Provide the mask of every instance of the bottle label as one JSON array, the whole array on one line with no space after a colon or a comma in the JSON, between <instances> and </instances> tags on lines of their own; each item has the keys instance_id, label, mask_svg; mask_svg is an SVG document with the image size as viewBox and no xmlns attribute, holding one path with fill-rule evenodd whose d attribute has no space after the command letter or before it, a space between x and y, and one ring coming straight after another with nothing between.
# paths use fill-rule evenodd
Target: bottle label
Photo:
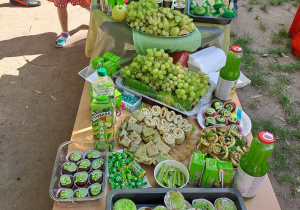
<instances>
[{"instance_id":1,"label":"bottle label","mask_svg":"<svg viewBox=\"0 0 300 210\"><path fill-rule=\"evenodd\" d=\"M91 114L92 122L93 136L95 140L95 149L97 149L99 144L100 146L104 143L107 143L109 146L111 151L113 149L114 139L114 124L115 114L113 108L113 107L108 104L102 104L92 103L91 106Z\"/></svg>"},{"instance_id":2,"label":"bottle label","mask_svg":"<svg viewBox=\"0 0 300 210\"><path fill-rule=\"evenodd\" d=\"M234 178L233 185L232 187L240 191L243 197L251 197L255 196L257 192L259 187L263 180L265 176L265 175L261 177L255 177L251 176L244 172L240 165L239 165L236 171Z\"/></svg>"},{"instance_id":3,"label":"bottle label","mask_svg":"<svg viewBox=\"0 0 300 210\"><path fill-rule=\"evenodd\" d=\"M215 90L215 95L218 99L226 101L232 99L235 92L236 87L237 83L237 79L236 81L229 81L224 79L220 77L219 78L217 83L216 92Z\"/></svg>"}]
</instances>

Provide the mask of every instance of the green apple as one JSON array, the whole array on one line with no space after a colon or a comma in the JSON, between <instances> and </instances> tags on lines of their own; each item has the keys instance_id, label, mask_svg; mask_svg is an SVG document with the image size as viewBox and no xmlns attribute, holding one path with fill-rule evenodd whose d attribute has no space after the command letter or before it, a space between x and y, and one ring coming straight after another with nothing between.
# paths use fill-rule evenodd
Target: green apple
<instances>
[{"instance_id":1,"label":"green apple","mask_svg":"<svg viewBox=\"0 0 300 210\"><path fill-rule=\"evenodd\" d=\"M127 9L122 5L117 5L113 7L112 12L112 16L114 20L118 22L122 22L126 19L127 15Z\"/></svg>"}]
</instances>

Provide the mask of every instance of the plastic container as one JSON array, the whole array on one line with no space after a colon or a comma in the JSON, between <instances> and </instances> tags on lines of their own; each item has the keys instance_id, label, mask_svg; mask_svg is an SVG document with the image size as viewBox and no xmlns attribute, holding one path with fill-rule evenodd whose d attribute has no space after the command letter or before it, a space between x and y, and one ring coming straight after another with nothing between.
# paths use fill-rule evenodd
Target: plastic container
<instances>
[{"instance_id":1,"label":"plastic container","mask_svg":"<svg viewBox=\"0 0 300 210\"><path fill-rule=\"evenodd\" d=\"M236 15L232 18L215 17L213 16L199 16L191 14L191 0L188 0L188 5L187 12L190 17L192 17L194 22L207 23L218 24L225 25L229 24L232 20L236 19L237 15L235 14Z\"/></svg>"},{"instance_id":2,"label":"plastic container","mask_svg":"<svg viewBox=\"0 0 300 210\"><path fill-rule=\"evenodd\" d=\"M161 162L155 167L154 172L154 176L156 183L156 187L161 188L168 188L162 185L158 182L156 177L157 177L161 167L162 167L163 163L166 163L166 166L164 167L173 166L177 168L182 172L184 173L186 180L185 184L179 188L184 188L187 184L189 181L189 173L187 169L183 164L178 161L174 160L166 160Z\"/></svg>"},{"instance_id":3,"label":"plastic container","mask_svg":"<svg viewBox=\"0 0 300 210\"><path fill-rule=\"evenodd\" d=\"M143 97L127 92L129 91L121 91L123 92L127 94L127 95L131 95L133 97L137 97L138 99L136 103L135 104L131 104L127 102L122 100L122 101L125 105L125 109L130 112L133 112L138 109L141 104L142 98Z\"/></svg>"},{"instance_id":4,"label":"plastic container","mask_svg":"<svg viewBox=\"0 0 300 210\"><path fill-rule=\"evenodd\" d=\"M111 190L107 195L106 206L106 210L113 210L113 206L116 201L122 198L127 198L133 201L136 205L137 209L147 206L153 209L159 205L164 205L164 197L167 192L172 190L168 188L150 188L148 189L119 189ZM243 199L241 195L237 190L230 188L210 188L212 189L206 188L178 188L177 191L181 192L187 202L191 203L196 199L203 198L208 200L212 203L219 198L228 198L232 200L235 204L238 210L246 210L246 207L244 203Z\"/></svg>"},{"instance_id":5,"label":"plastic container","mask_svg":"<svg viewBox=\"0 0 300 210\"><path fill-rule=\"evenodd\" d=\"M189 116L196 115L205 104L209 103L210 99L211 99L213 90L214 90L216 85L213 81L209 80L210 89L208 90L207 91L205 95L201 98L195 107L189 111L181 110L177 109L162 102L154 99L150 97L132 90L124 85L123 83L123 79L119 76L116 80L115 83L117 87L127 91L137 96L141 96L157 103L184 115Z\"/></svg>"},{"instance_id":6,"label":"plastic container","mask_svg":"<svg viewBox=\"0 0 300 210\"><path fill-rule=\"evenodd\" d=\"M49 189L49 195L54 201L58 201L58 205L67 206L74 205L74 202L78 201L90 201L97 200L102 197L106 193L107 185L107 180L108 182L107 176L103 176L102 189L100 194L96 196L91 197L79 198L74 197L67 199L62 199L57 196L60 189L61 189L59 185L61 173L61 168L63 164L67 161L66 157L69 152L76 151L80 151L84 153L94 148L94 140L82 140L80 141L68 141L61 144L58 149L54 165L53 170L52 176ZM101 157L104 161L104 168L103 175L108 173L107 167L108 153L108 147L103 145L100 149L101 151ZM74 191L77 189L74 184L74 188L70 188ZM93 205L93 202L88 202L90 206Z\"/></svg>"}]
</instances>

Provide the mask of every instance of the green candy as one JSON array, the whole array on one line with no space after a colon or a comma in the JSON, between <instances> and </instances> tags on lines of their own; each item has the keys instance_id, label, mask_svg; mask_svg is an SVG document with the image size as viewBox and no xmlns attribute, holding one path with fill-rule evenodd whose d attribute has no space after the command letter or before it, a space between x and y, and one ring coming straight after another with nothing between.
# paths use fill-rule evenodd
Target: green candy
<instances>
[{"instance_id":1,"label":"green candy","mask_svg":"<svg viewBox=\"0 0 300 210\"><path fill-rule=\"evenodd\" d=\"M225 122L225 118L222 116L217 116L216 119L219 123L220 122L224 123Z\"/></svg>"},{"instance_id":2,"label":"green candy","mask_svg":"<svg viewBox=\"0 0 300 210\"><path fill-rule=\"evenodd\" d=\"M59 195L61 199L62 198L64 199L71 198L73 194L73 190L69 189L65 189L61 191Z\"/></svg>"},{"instance_id":3,"label":"green candy","mask_svg":"<svg viewBox=\"0 0 300 210\"><path fill-rule=\"evenodd\" d=\"M221 109L221 115L225 117L229 117L231 114L227 109L223 109L222 111Z\"/></svg>"},{"instance_id":4,"label":"green candy","mask_svg":"<svg viewBox=\"0 0 300 210\"><path fill-rule=\"evenodd\" d=\"M232 104L226 104L225 107L227 110L231 112L233 109L234 108Z\"/></svg>"},{"instance_id":5,"label":"green candy","mask_svg":"<svg viewBox=\"0 0 300 210\"><path fill-rule=\"evenodd\" d=\"M103 165L104 161L99 159L95 160L92 162L92 169L96 169L100 168L101 165Z\"/></svg>"},{"instance_id":6,"label":"green candy","mask_svg":"<svg viewBox=\"0 0 300 210\"><path fill-rule=\"evenodd\" d=\"M68 162L64 164L63 167L66 171L73 172L75 172L77 169L77 167L75 163L71 162Z\"/></svg>"},{"instance_id":7,"label":"green candy","mask_svg":"<svg viewBox=\"0 0 300 210\"><path fill-rule=\"evenodd\" d=\"M228 120L228 121L233 123L237 123L237 119L233 117L230 117Z\"/></svg>"},{"instance_id":8,"label":"green candy","mask_svg":"<svg viewBox=\"0 0 300 210\"><path fill-rule=\"evenodd\" d=\"M80 188L75 192L75 196L78 197L86 197L88 194L88 190L85 188Z\"/></svg>"},{"instance_id":9,"label":"green candy","mask_svg":"<svg viewBox=\"0 0 300 210\"><path fill-rule=\"evenodd\" d=\"M90 186L90 191L93 196L94 194L94 196L99 194L101 190L101 184L97 183L95 183Z\"/></svg>"},{"instance_id":10,"label":"green candy","mask_svg":"<svg viewBox=\"0 0 300 210\"><path fill-rule=\"evenodd\" d=\"M67 175L63 175L60 177L60 181L61 185L65 185L63 186L68 185L72 183L71 177Z\"/></svg>"},{"instance_id":11,"label":"green candy","mask_svg":"<svg viewBox=\"0 0 300 210\"><path fill-rule=\"evenodd\" d=\"M85 160L81 160L79 165L78 168L82 168L85 169L89 167L91 163L88 159L83 159Z\"/></svg>"},{"instance_id":12,"label":"green candy","mask_svg":"<svg viewBox=\"0 0 300 210\"><path fill-rule=\"evenodd\" d=\"M81 158L81 153L77 151L73 152L70 156L70 160L76 162L80 160Z\"/></svg>"}]
</instances>

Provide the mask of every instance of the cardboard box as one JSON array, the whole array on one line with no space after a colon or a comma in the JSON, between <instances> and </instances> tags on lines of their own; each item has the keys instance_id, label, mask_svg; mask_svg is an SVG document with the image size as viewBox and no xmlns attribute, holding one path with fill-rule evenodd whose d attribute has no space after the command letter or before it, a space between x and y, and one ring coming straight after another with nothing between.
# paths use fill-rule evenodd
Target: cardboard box
<instances>
[{"instance_id":1,"label":"cardboard box","mask_svg":"<svg viewBox=\"0 0 300 210\"><path fill-rule=\"evenodd\" d=\"M113 55L110 59L110 61L114 63L116 66L118 70L120 67L120 57L115 55Z\"/></svg>"},{"instance_id":2,"label":"cardboard box","mask_svg":"<svg viewBox=\"0 0 300 210\"><path fill-rule=\"evenodd\" d=\"M230 183L233 171L233 166L231 162L220 161L219 160L217 164L218 166L218 172L220 175L220 171L223 171L223 187L228 187ZM214 187L219 188L221 188L222 186L220 182L221 177L218 176L216 180L215 179Z\"/></svg>"},{"instance_id":3,"label":"cardboard box","mask_svg":"<svg viewBox=\"0 0 300 210\"><path fill-rule=\"evenodd\" d=\"M218 177L218 166L217 164L218 160L210 158L206 158L205 161L205 169L203 175L202 181L201 183L201 187L206 188L212 188L215 181Z\"/></svg>"},{"instance_id":4,"label":"cardboard box","mask_svg":"<svg viewBox=\"0 0 300 210\"><path fill-rule=\"evenodd\" d=\"M115 100L116 112L116 116L119 116L121 113L122 97L121 93L116 89L115 90Z\"/></svg>"},{"instance_id":5,"label":"cardboard box","mask_svg":"<svg viewBox=\"0 0 300 210\"><path fill-rule=\"evenodd\" d=\"M195 151L191 157L191 158L189 166L189 173L190 177L189 181L189 185L198 186L199 186L201 180L205 165L205 155L201 153Z\"/></svg>"},{"instance_id":6,"label":"cardboard box","mask_svg":"<svg viewBox=\"0 0 300 210\"><path fill-rule=\"evenodd\" d=\"M113 62L109 61L106 61L103 65L102 67L106 69L108 77L109 76L110 76L116 72L117 71L117 67L116 66Z\"/></svg>"},{"instance_id":7,"label":"cardboard box","mask_svg":"<svg viewBox=\"0 0 300 210\"><path fill-rule=\"evenodd\" d=\"M107 52L102 56L105 60L105 62L109 61L110 59L113 55L112 53L108 52Z\"/></svg>"}]
</instances>

